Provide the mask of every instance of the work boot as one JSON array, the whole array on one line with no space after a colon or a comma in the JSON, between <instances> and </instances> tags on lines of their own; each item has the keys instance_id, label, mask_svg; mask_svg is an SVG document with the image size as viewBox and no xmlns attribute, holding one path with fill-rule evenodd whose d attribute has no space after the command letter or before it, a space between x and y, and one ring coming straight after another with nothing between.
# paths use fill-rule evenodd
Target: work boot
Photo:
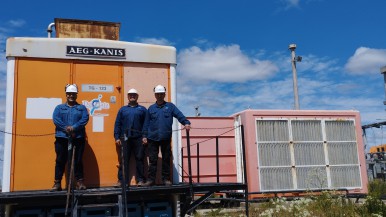
<instances>
[{"instance_id":1,"label":"work boot","mask_svg":"<svg viewBox=\"0 0 386 217\"><path fill-rule=\"evenodd\" d=\"M138 187L144 186L145 183L143 181L139 181L137 184Z\"/></svg>"},{"instance_id":2,"label":"work boot","mask_svg":"<svg viewBox=\"0 0 386 217\"><path fill-rule=\"evenodd\" d=\"M82 179L78 180L77 179L76 188L78 190L86 190L86 186L84 184Z\"/></svg>"},{"instance_id":3,"label":"work boot","mask_svg":"<svg viewBox=\"0 0 386 217\"><path fill-rule=\"evenodd\" d=\"M172 184L173 183L169 180L164 180L163 183L165 186L171 186Z\"/></svg>"},{"instance_id":4,"label":"work boot","mask_svg":"<svg viewBox=\"0 0 386 217\"><path fill-rule=\"evenodd\" d=\"M114 187L117 188L121 188L122 187L121 180L118 180Z\"/></svg>"},{"instance_id":5,"label":"work boot","mask_svg":"<svg viewBox=\"0 0 386 217\"><path fill-rule=\"evenodd\" d=\"M61 185L61 181L60 180L56 180L55 179L54 184L50 191L54 192L55 191L61 191L62 190Z\"/></svg>"},{"instance_id":6,"label":"work boot","mask_svg":"<svg viewBox=\"0 0 386 217\"><path fill-rule=\"evenodd\" d=\"M154 185L154 181L150 180L147 181L147 182L142 185L142 186L147 187Z\"/></svg>"}]
</instances>

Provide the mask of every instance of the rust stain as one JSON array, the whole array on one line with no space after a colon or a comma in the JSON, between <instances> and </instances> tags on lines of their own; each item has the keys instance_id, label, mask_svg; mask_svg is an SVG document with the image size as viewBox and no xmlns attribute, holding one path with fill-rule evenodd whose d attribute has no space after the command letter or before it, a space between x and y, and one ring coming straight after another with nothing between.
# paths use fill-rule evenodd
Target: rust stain
<instances>
[{"instance_id":1,"label":"rust stain","mask_svg":"<svg viewBox=\"0 0 386 217\"><path fill-rule=\"evenodd\" d=\"M97 21L83 20L67 19L55 18L55 22L56 36L58 38L93 38L113 40L119 40L120 23L109 22Z\"/></svg>"}]
</instances>

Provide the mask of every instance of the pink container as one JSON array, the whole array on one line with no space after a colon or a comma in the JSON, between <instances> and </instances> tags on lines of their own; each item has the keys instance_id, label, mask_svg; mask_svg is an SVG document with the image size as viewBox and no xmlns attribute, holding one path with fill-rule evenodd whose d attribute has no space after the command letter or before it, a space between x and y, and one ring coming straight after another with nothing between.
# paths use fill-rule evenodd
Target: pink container
<instances>
[{"instance_id":1,"label":"pink container","mask_svg":"<svg viewBox=\"0 0 386 217\"><path fill-rule=\"evenodd\" d=\"M250 198L259 197L264 194L296 193L309 191L332 190L345 190L349 193L362 194L368 193L366 166L364 155L364 150L359 111L285 110L245 110L228 117L191 117L192 127L190 134L192 173L194 182L217 182L216 145L216 136L219 141L219 182L244 182L241 140L241 124L244 128L244 134L247 176ZM188 169L185 132L182 132L183 162L184 178L186 182ZM197 163L197 142L199 146L199 163Z\"/></svg>"}]
</instances>

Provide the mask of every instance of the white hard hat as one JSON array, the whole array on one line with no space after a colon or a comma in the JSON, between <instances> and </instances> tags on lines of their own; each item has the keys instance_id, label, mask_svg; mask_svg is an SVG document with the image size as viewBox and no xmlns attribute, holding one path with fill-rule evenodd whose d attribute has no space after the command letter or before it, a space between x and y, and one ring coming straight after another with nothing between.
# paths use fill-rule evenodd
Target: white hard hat
<instances>
[{"instance_id":1,"label":"white hard hat","mask_svg":"<svg viewBox=\"0 0 386 217\"><path fill-rule=\"evenodd\" d=\"M77 84L67 84L65 88L65 92L68 93L78 93L78 89L76 85Z\"/></svg>"},{"instance_id":2,"label":"white hard hat","mask_svg":"<svg viewBox=\"0 0 386 217\"><path fill-rule=\"evenodd\" d=\"M129 94L138 94L137 90L133 88L129 90L128 93Z\"/></svg>"},{"instance_id":3,"label":"white hard hat","mask_svg":"<svg viewBox=\"0 0 386 217\"><path fill-rule=\"evenodd\" d=\"M154 93L165 93L166 92L166 88L165 87L161 85L157 85L154 89Z\"/></svg>"}]
</instances>

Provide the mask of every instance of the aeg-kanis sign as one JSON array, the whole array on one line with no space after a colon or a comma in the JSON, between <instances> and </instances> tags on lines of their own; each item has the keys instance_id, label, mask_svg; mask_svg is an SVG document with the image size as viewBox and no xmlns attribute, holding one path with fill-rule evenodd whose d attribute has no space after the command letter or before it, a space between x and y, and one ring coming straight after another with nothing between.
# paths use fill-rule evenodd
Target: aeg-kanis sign
<instances>
[{"instance_id":1,"label":"aeg-kanis sign","mask_svg":"<svg viewBox=\"0 0 386 217\"><path fill-rule=\"evenodd\" d=\"M90 47L73 46L67 46L66 53L69 56L81 56L100 57L119 58L125 58L125 49L113 48Z\"/></svg>"}]
</instances>

